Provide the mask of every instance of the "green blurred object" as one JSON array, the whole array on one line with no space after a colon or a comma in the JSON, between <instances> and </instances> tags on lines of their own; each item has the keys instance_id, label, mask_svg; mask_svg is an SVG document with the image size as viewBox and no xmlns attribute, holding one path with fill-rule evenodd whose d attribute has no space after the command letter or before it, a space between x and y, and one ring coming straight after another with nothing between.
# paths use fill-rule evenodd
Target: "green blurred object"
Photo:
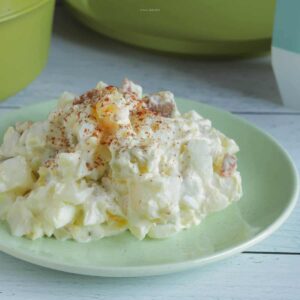
<instances>
[{"instance_id":1,"label":"green blurred object","mask_svg":"<svg viewBox=\"0 0 300 300\"><path fill-rule=\"evenodd\" d=\"M176 99L178 107L181 112L196 111L206 118L210 119L215 127L236 141L240 148L238 156L238 168L241 173L243 185L243 196L241 200L218 212L211 214L198 225L178 233L172 237L164 239L153 239L147 238L141 241L137 239L127 231L121 234L86 243L80 243L73 241L60 241L53 238L41 238L33 241L26 238L22 238L11 235L7 224L0 222L0 250L13 256L38 265L67 272L90 275L122 277L160 275L202 266L228 257L243 251L261 241L274 232L289 216L296 204L299 194L299 182L297 170L289 156L274 139L244 120L229 113L204 104L186 99ZM7 128L16 122L29 120L36 121L46 119L58 101L42 102L38 104L21 108L1 117L0 122L0 144ZM296 237L295 242L300 240Z\"/></svg>"},{"instance_id":2,"label":"green blurred object","mask_svg":"<svg viewBox=\"0 0 300 300\"><path fill-rule=\"evenodd\" d=\"M55 0L0 0L0 101L19 91L35 79L44 67L47 61L51 33L53 12Z\"/></svg>"},{"instance_id":3,"label":"green blurred object","mask_svg":"<svg viewBox=\"0 0 300 300\"><path fill-rule=\"evenodd\" d=\"M221 56L249 55L270 50L275 6L275 0L180 0L176 1L168 0L64 0L68 8L80 21L89 27L103 34L130 44L156 50L182 54Z\"/></svg>"}]
</instances>

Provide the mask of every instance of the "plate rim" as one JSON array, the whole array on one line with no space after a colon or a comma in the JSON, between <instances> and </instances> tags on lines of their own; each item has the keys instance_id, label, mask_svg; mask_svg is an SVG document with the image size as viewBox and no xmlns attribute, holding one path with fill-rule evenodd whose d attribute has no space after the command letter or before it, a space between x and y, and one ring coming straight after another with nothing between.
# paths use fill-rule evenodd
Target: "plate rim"
<instances>
[{"instance_id":1,"label":"plate rim","mask_svg":"<svg viewBox=\"0 0 300 300\"><path fill-rule=\"evenodd\" d=\"M259 128L255 125L248 121L225 110L201 102L180 97L176 97L176 100L187 102L194 104L199 105L222 114L226 114L235 119L253 128L258 131L277 146L281 153L287 160L289 167L294 179L293 191L287 205L276 220L256 235L247 241L239 245L225 249L203 257L194 259L188 259L184 261L161 264L157 264L134 266L88 266L73 266L60 263L56 263L40 257L36 257L35 255L25 254L20 251L7 247L0 242L0 251L14 257L33 264L54 270L83 275L107 277L135 277L161 275L178 272L204 265L224 259L239 253L260 242L269 236L274 232L285 222L292 212L296 205L300 191L299 184L299 175L296 167L290 155L279 142L268 133ZM56 105L57 100L51 100L29 105L7 113L2 120L8 119L18 111L24 109L29 110L33 108ZM0 227L4 223L0 222Z\"/></svg>"}]
</instances>

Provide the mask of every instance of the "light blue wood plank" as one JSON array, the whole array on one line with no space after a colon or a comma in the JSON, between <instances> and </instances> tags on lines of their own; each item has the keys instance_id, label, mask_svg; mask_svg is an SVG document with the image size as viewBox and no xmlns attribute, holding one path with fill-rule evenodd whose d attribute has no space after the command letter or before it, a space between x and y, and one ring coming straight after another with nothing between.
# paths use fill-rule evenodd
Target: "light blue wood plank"
<instances>
[{"instance_id":1,"label":"light blue wood plank","mask_svg":"<svg viewBox=\"0 0 300 300\"><path fill-rule=\"evenodd\" d=\"M49 270L23 262L0 253L0 299L21 300L31 300L70 299L74 300L95 299L122 299L129 300L134 299L149 300L188 299L225 300L251 300L255 299L272 300L298 300L300 293L300 256L245 254L202 268L182 273L157 277L141 278L108 278L86 277Z\"/></svg>"},{"instance_id":2,"label":"light blue wood plank","mask_svg":"<svg viewBox=\"0 0 300 300\"><path fill-rule=\"evenodd\" d=\"M106 81L113 84L119 84L122 78L126 76L142 84L147 92L152 92L163 89L171 90L178 96L190 98L219 106L228 110L243 111L288 111L290 110L278 104L280 97L276 85L270 62L270 57L266 57L240 60L216 61L208 61L190 57L179 57L148 52L103 37L85 28L67 15L63 8L59 7L56 13L51 51L48 65L41 75L27 88L18 94L10 98L6 103L13 105L25 105L55 98L65 90L81 93L93 87L100 80Z\"/></svg>"},{"instance_id":3,"label":"light blue wood plank","mask_svg":"<svg viewBox=\"0 0 300 300\"><path fill-rule=\"evenodd\" d=\"M10 112L14 111L18 109L17 107L15 108L5 108L7 107L3 108L5 107L0 107L0 116L3 115L4 115Z\"/></svg>"}]
</instances>

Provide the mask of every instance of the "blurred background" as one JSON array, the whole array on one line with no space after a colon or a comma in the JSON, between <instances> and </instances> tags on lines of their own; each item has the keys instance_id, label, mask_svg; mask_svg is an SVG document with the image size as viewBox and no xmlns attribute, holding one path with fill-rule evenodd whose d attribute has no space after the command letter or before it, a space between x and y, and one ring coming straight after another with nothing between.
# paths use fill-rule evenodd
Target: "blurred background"
<instances>
[{"instance_id":1,"label":"blurred background","mask_svg":"<svg viewBox=\"0 0 300 300\"><path fill-rule=\"evenodd\" d=\"M9 105L18 105L21 98L23 104L56 98L62 91L67 90L80 93L94 86L99 79L117 85L125 76L143 85L147 91L166 89L172 90L176 96L184 97L216 105L232 111L251 110L251 106L257 110L290 110L291 104L283 108L271 63L270 53L275 13L275 0L253 1L228 0L224 6L224 0L182 0L176 1L142 0L66 0L62 1L46 0L2 0L0 6L0 33L4 41L1 48L0 63L0 99L9 101ZM48 49L50 49L47 67ZM278 65L278 69L282 70L282 65ZM54 18L52 27L53 10Z\"/></svg>"}]
</instances>

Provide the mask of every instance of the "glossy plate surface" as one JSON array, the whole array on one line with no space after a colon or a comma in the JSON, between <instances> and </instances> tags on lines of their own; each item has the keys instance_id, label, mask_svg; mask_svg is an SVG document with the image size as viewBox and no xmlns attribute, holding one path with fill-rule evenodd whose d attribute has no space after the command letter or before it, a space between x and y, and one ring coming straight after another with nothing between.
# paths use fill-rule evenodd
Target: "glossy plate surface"
<instances>
[{"instance_id":1,"label":"glossy plate surface","mask_svg":"<svg viewBox=\"0 0 300 300\"><path fill-rule=\"evenodd\" d=\"M174 272L206 264L229 256L242 251L260 241L276 230L290 214L296 202L298 194L298 176L294 166L286 152L270 137L247 122L228 113L206 105L183 99L176 99L181 112L193 109L213 121L213 126L219 129L230 137L236 140L241 150L238 156L243 182L244 195L240 202L230 206L224 210L209 216L198 226L182 232L166 240L156 240L146 239L142 241L137 240L127 232L121 235L83 244L72 241L61 242L51 238L42 238L35 241L11 236L5 223L0 223L0 250L16 257L35 264L63 271L89 275L122 277L156 275ZM26 107L1 117L0 124L1 139L6 128L19 120L40 120L46 118L47 114L55 105L55 101L51 101L32 106Z\"/></svg>"}]
</instances>

